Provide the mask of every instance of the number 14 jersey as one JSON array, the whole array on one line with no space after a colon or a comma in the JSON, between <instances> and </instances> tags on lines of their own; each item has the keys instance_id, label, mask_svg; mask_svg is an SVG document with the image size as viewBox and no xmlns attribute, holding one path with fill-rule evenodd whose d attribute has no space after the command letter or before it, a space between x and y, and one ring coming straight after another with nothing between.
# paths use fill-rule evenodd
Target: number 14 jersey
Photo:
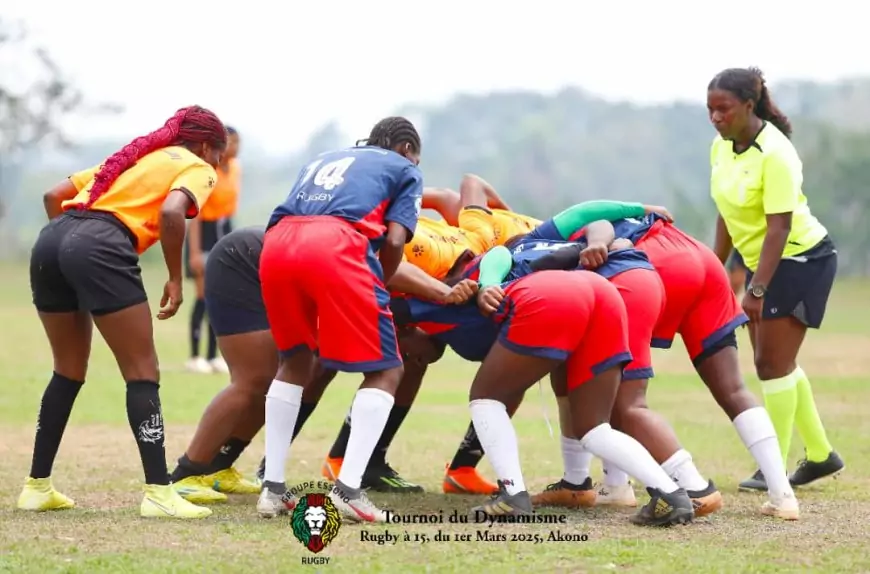
<instances>
[{"instance_id":1,"label":"number 14 jersey","mask_svg":"<svg viewBox=\"0 0 870 574\"><path fill-rule=\"evenodd\" d=\"M387 222L394 222L403 225L409 231L408 240L413 236L422 204L423 183L422 174L413 162L393 151L371 146L364 146L323 153L303 168L286 200L274 210L268 224L269 229L285 217L332 216L346 220L359 232L371 241L376 252L386 232Z\"/></svg>"}]
</instances>

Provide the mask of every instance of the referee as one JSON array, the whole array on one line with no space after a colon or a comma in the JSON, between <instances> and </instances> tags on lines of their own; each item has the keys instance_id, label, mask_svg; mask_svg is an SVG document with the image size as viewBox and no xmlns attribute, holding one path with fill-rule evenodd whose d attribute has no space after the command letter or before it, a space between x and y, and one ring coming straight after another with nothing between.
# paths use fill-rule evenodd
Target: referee
<instances>
[{"instance_id":1,"label":"referee","mask_svg":"<svg viewBox=\"0 0 870 574\"><path fill-rule=\"evenodd\" d=\"M750 333L757 375L761 381L766 405L775 427L786 465L794 425L805 446L806 456L789 479L794 486L804 485L842 470L845 463L832 448L817 411L809 380L796 360L808 328L820 328L837 270L837 251L825 227L812 215L802 190L802 163L790 140L791 126L787 117L773 104L760 69L725 69L709 83L707 99L710 118L718 133L711 148L711 192L719 213L715 249L724 264L734 247L742 256L748 271L743 307L750 320ZM744 489L767 490L763 474L759 471L739 485Z\"/></svg>"},{"instance_id":2,"label":"referee","mask_svg":"<svg viewBox=\"0 0 870 574\"><path fill-rule=\"evenodd\" d=\"M207 350L204 359L200 354L202 327L206 313L204 293L204 276L205 262L210 252L220 238L228 234L232 229L232 218L236 213L240 186L241 172L237 157L239 146L239 134L234 128L227 126L228 140L227 149L217 170L218 178L212 195L202 209L199 217L191 222L187 238L186 276L194 280L196 288L196 300L193 306L190 324L191 355L186 365L188 371L199 373L229 373L228 367L223 358L217 356L218 351L216 337L209 323Z\"/></svg>"}]
</instances>

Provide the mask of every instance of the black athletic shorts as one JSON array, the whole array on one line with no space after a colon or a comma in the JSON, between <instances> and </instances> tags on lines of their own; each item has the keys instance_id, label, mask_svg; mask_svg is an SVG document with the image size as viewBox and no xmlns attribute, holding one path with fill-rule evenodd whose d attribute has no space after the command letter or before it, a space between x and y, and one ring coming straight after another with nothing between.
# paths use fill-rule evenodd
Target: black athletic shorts
<instances>
[{"instance_id":1,"label":"black athletic shorts","mask_svg":"<svg viewBox=\"0 0 870 574\"><path fill-rule=\"evenodd\" d=\"M32 250L30 266L30 278L33 302L39 312L62 312L85 311L95 315L102 315L118 311L146 301L147 295L142 282L138 255L135 248L135 235L111 213L90 211L68 211L51 221L42 230Z\"/></svg>"},{"instance_id":2,"label":"black athletic shorts","mask_svg":"<svg viewBox=\"0 0 870 574\"><path fill-rule=\"evenodd\" d=\"M201 221L201 246L205 263L211 251L221 238L229 234L232 230L232 222L230 218L224 218L219 220L209 221ZM185 239L185 247L184 256L186 277L190 279L194 277L193 271L190 266L189 243L189 232Z\"/></svg>"},{"instance_id":3,"label":"black athletic shorts","mask_svg":"<svg viewBox=\"0 0 870 574\"><path fill-rule=\"evenodd\" d=\"M212 329L218 337L258 331L270 330L262 295L259 276L259 264L265 232L262 228L250 227L237 230L220 239L211 251L205 267L205 291L206 311Z\"/></svg>"},{"instance_id":4,"label":"black athletic shorts","mask_svg":"<svg viewBox=\"0 0 870 574\"><path fill-rule=\"evenodd\" d=\"M781 260L767 290L764 303L763 318L769 319L793 316L809 328L818 329L822 324L829 296L833 286L838 264L836 247L830 237L825 237L821 242L804 253ZM753 273L748 271L746 282L747 287L751 284Z\"/></svg>"},{"instance_id":5,"label":"black athletic shorts","mask_svg":"<svg viewBox=\"0 0 870 574\"><path fill-rule=\"evenodd\" d=\"M730 257L727 264L727 268L731 273L740 269L745 270L747 269L743 259L739 252L735 249L733 249Z\"/></svg>"}]
</instances>

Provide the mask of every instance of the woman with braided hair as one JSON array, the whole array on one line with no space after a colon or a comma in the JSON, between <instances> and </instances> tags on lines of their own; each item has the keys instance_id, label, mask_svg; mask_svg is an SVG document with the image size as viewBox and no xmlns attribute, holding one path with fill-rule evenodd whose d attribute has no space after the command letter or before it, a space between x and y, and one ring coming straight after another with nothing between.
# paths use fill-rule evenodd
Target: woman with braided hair
<instances>
[{"instance_id":1,"label":"woman with braided hair","mask_svg":"<svg viewBox=\"0 0 870 574\"><path fill-rule=\"evenodd\" d=\"M226 128L214 113L196 105L178 110L160 129L138 138L108 158L102 165L74 174L44 194L44 206L50 221L42 230L31 252L30 277L33 300L51 347L55 370L42 398L37 425L32 465L17 507L31 512L72 508L75 502L53 488L50 476L54 460L78 392L85 382L94 323L114 355L126 384L126 409L144 469L146 486L140 512L143 517L204 518L212 511L187 502L170 485L164 450L164 428L159 397L159 370L153 335L151 312L141 277L138 256L160 240L169 276L165 285L157 318L163 321L175 315L182 302L182 250L185 233L185 218L195 218L216 184L216 167L227 144Z\"/></svg>"}]
</instances>

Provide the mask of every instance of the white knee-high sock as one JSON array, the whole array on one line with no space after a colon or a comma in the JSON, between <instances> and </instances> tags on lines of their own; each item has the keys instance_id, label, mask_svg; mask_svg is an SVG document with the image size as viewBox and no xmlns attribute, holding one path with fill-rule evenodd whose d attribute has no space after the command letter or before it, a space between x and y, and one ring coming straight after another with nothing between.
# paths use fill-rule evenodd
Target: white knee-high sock
<instances>
[{"instance_id":1,"label":"white knee-high sock","mask_svg":"<svg viewBox=\"0 0 870 574\"><path fill-rule=\"evenodd\" d=\"M590 467L593 455L584 449L580 440L575 438L561 436L561 447L564 469L563 481L576 485L580 485L590 476Z\"/></svg>"},{"instance_id":2,"label":"white knee-high sock","mask_svg":"<svg viewBox=\"0 0 870 574\"><path fill-rule=\"evenodd\" d=\"M608 460L604 459L602 462L604 477L604 484L608 486L626 486L629 482L629 478L628 474Z\"/></svg>"},{"instance_id":3,"label":"white knee-high sock","mask_svg":"<svg viewBox=\"0 0 870 574\"><path fill-rule=\"evenodd\" d=\"M499 480L503 483L505 489L510 496L526 490L523 480L519 456L517 436L504 404L498 401L487 399L478 399L470 402L471 418L482 447Z\"/></svg>"},{"instance_id":4,"label":"white knee-high sock","mask_svg":"<svg viewBox=\"0 0 870 574\"><path fill-rule=\"evenodd\" d=\"M662 466L666 473L681 487L689 491L701 491L707 488L708 483L700 473L694 464L691 454L684 449L680 449L665 461Z\"/></svg>"},{"instance_id":5,"label":"white knee-high sock","mask_svg":"<svg viewBox=\"0 0 870 574\"><path fill-rule=\"evenodd\" d=\"M755 459L767 482L769 494L775 497L794 494L783 465L782 456L774 427L769 415L763 407L754 407L742 412L733 420L733 424L743 442Z\"/></svg>"},{"instance_id":6,"label":"white knee-high sock","mask_svg":"<svg viewBox=\"0 0 870 574\"><path fill-rule=\"evenodd\" d=\"M277 380L273 380L266 397L265 410L265 438L266 466L263 480L270 482L281 483L285 482L285 467L292 438L301 403L303 387Z\"/></svg>"},{"instance_id":7,"label":"white knee-high sock","mask_svg":"<svg viewBox=\"0 0 870 574\"><path fill-rule=\"evenodd\" d=\"M394 396L380 389L368 388L357 390L350 413L351 423L351 430L345 456L339 473L338 480L348 487L355 489L360 487L363 474L386 425L389 415L394 403Z\"/></svg>"},{"instance_id":8,"label":"white knee-high sock","mask_svg":"<svg viewBox=\"0 0 870 574\"><path fill-rule=\"evenodd\" d=\"M667 494L676 491L678 487L661 467L638 441L623 433L615 430L608 424L604 423L590 430L581 440L585 448L596 456L612 463L619 468L623 469L629 474L648 487L657 489Z\"/></svg>"}]
</instances>

